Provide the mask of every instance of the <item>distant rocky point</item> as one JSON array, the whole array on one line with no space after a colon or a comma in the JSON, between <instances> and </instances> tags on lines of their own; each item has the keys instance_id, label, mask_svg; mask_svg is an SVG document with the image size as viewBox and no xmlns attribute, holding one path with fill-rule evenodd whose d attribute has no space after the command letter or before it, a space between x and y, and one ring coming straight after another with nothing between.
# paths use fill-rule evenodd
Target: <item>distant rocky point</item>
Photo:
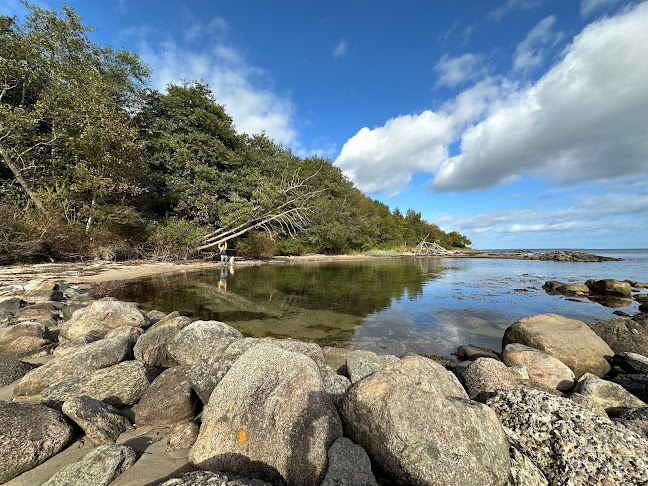
<instances>
[{"instance_id":1,"label":"distant rocky point","mask_svg":"<svg viewBox=\"0 0 648 486\"><path fill-rule=\"evenodd\" d=\"M591 262L614 261L622 261L622 258L618 258L601 256L589 253L572 251L552 251L543 253L535 254L530 253L523 256L524 258L532 260L569 262Z\"/></svg>"}]
</instances>

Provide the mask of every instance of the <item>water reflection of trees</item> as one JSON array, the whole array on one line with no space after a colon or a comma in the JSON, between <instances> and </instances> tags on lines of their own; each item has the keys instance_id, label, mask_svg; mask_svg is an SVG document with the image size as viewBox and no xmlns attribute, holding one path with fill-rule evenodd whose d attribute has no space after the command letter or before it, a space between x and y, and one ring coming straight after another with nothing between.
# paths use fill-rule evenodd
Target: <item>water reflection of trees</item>
<instances>
[{"instance_id":1,"label":"water reflection of trees","mask_svg":"<svg viewBox=\"0 0 648 486\"><path fill-rule=\"evenodd\" d=\"M313 311L311 316L319 328L328 327L332 330L337 326L335 322L323 323L329 317L346 323L342 327L349 331L368 315L389 308L393 299L407 297L412 300L421 297L425 283L440 275L445 267L437 258L418 258L390 260L300 264L296 265L269 265L236 268L236 275L228 278L227 292L219 291L220 269L212 271L185 272L173 275L162 275L133 282L111 293L118 299L139 301L145 308L169 311L176 310L196 318L230 321L252 321L285 319L298 312L301 320L308 320L308 311Z\"/></svg>"}]
</instances>

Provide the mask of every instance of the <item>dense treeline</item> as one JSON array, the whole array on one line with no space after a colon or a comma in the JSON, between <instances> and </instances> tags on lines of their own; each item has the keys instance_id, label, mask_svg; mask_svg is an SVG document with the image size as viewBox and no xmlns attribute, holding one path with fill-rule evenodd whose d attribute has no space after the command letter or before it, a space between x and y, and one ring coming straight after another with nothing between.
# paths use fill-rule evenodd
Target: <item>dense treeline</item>
<instances>
[{"instance_id":1,"label":"dense treeline","mask_svg":"<svg viewBox=\"0 0 648 486\"><path fill-rule=\"evenodd\" d=\"M411 249L424 237L448 247L470 245L469 239L455 232L447 234L421 218L421 214L411 210L403 214L365 196L329 160L318 157L301 158L266 136L238 134L231 119L203 82L187 82L168 86L164 94L147 88L149 69L132 53L93 44L75 11L65 6L62 13L30 6L30 13L22 24L14 18L0 16L0 256L0 261L47 258L66 259L99 258L187 258L208 252L221 241L228 240L240 255L300 254L313 252L340 253L378 249Z\"/></svg>"}]
</instances>

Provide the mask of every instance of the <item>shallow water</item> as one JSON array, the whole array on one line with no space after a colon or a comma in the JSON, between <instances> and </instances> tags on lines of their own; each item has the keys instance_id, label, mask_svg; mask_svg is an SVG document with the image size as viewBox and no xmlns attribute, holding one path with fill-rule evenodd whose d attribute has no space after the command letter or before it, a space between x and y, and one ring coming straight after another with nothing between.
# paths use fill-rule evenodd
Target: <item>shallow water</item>
<instances>
[{"instance_id":1,"label":"shallow water","mask_svg":"<svg viewBox=\"0 0 648 486\"><path fill-rule=\"evenodd\" d=\"M273 336L315 340L321 344L345 343L382 353L402 354L408 351L430 355L450 355L459 345L471 343L500 350L503 331L517 319L534 314L551 312L590 323L599 320L613 318L615 308L633 315L639 305L634 301L620 301L614 309L586 299L569 299L560 295L548 295L542 288L544 281L582 282L591 278L610 278L648 281L648 250L597 250L596 254L626 258L621 262L552 262L497 259L429 258L267 265L235 268L233 273L216 267L213 271L188 272L143 279L112 293L116 298L138 301L144 309L177 310L194 318L222 320L249 336Z\"/></svg>"}]
</instances>

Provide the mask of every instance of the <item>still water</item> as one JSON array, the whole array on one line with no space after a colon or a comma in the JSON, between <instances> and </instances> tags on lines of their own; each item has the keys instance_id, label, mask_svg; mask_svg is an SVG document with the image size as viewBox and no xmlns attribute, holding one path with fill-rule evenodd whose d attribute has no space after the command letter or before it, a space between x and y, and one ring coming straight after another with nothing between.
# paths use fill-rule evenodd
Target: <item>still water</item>
<instances>
[{"instance_id":1,"label":"still water","mask_svg":"<svg viewBox=\"0 0 648 486\"><path fill-rule=\"evenodd\" d=\"M118 299L138 301L145 310L157 309L169 312L175 310L197 319L217 319L237 328L245 335L258 337L267 336L306 339L329 345L345 343L380 353L402 354L408 351L429 355L449 355L460 345L469 343L500 350L503 331L517 319L534 314L551 312L590 323L615 317L613 310L620 310L632 315L637 312L638 302L626 300L613 303L615 308L585 299L572 299L559 295L548 295L542 288L544 281L582 282L591 278L627 279L648 282L648 250L588 250L597 254L625 258L620 262L553 262L498 259L437 258L387 259L349 262L284 264L235 267L233 272L216 267L213 271L187 272L139 280L111 294Z\"/></svg>"}]
</instances>

